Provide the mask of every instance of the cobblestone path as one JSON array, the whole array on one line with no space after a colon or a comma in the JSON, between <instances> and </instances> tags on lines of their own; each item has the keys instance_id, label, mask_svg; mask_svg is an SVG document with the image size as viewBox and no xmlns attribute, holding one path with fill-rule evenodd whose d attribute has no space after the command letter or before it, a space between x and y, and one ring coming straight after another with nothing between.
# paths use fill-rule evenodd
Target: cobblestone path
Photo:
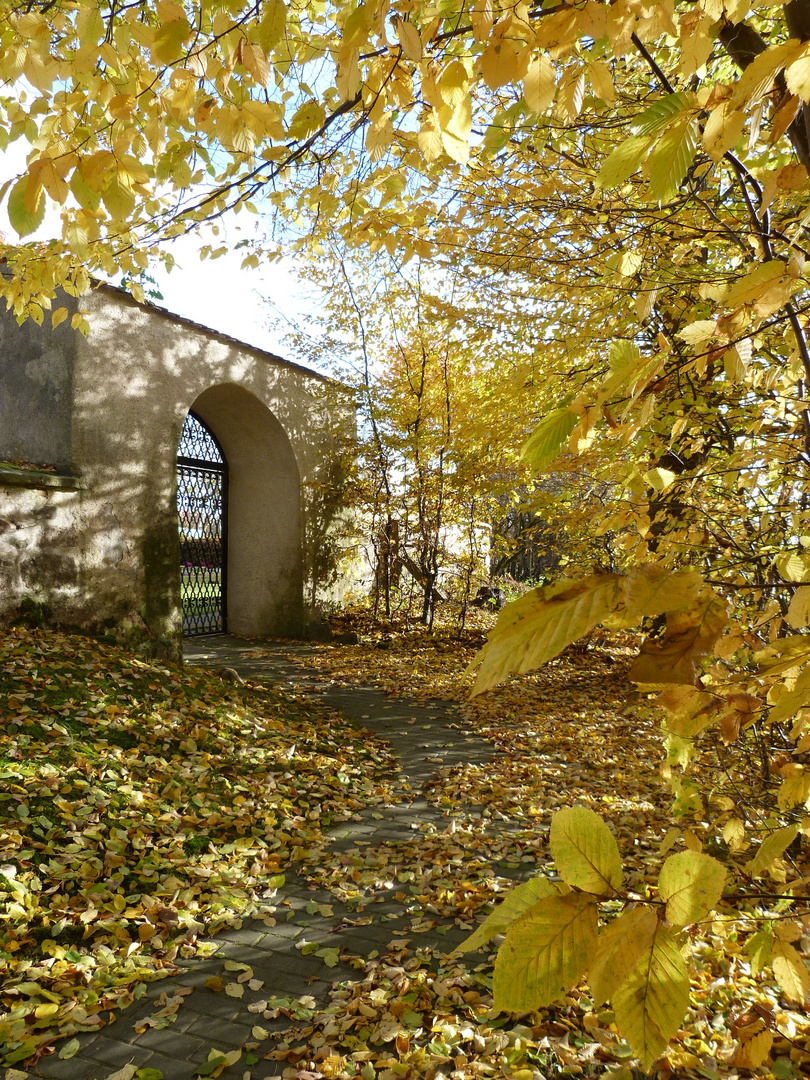
<instances>
[{"instance_id":1,"label":"cobblestone path","mask_svg":"<svg viewBox=\"0 0 810 1080\"><path fill-rule=\"evenodd\" d=\"M126 1064L162 1071L165 1080L193 1080L197 1064L206 1060L212 1047L227 1052L251 1041L251 1027L258 1022L271 1031L289 1026L289 1019L267 1020L250 1012L249 1005L272 997L299 998L309 994L319 1006L324 1005L333 982L357 977L358 972L342 963L330 970L321 959L295 948L303 940L367 956L404 932L403 907L391 896L374 897L372 922L357 926L354 911L312 885L304 865L287 872L273 926L247 918L239 929L226 930L212 939L218 948L212 956L184 961L178 974L147 985L146 994L95 1035L80 1036L80 1051L72 1059L45 1058L27 1074L61 1080L105 1080ZM466 762L484 764L494 752L486 742L459 727L452 703L419 704L390 698L373 688L333 686L325 677L287 658L294 654L305 663L310 645L200 637L186 646L186 662L215 669L229 667L251 680L268 682L341 710L350 721L387 740L402 766L395 803L366 809L330 831L330 849L336 852L384 844L406 844L413 831L446 830L448 818L425 800L423 792L442 766ZM206 980L222 974L224 961L247 965L262 984L255 992L246 986L243 998L236 999L206 987ZM420 936L418 946L447 954L466 934L450 920L438 919L438 926ZM138 1022L160 1010L162 1002L182 988L191 988L169 1026L136 1032ZM283 1062L262 1060L248 1068L242 1060L225 1071L224 1078L249 1076L254 1080L277 1076L286 1068ZM311 913L315 902L331 907L331 917ZM272 1039L263 1043L259 1054L272 1049ZM500 867L500 874L520 877L507 867Z\"/></svg>"}]
</instances>

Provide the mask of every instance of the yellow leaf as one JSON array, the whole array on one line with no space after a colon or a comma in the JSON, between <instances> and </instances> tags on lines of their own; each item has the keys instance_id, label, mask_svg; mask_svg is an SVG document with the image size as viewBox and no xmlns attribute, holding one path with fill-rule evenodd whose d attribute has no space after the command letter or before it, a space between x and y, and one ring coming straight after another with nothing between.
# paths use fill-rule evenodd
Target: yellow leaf
<instances>
[{"instance_id":1,"label":"yellow leaf","mask_svg":"<svg viewBox=\"0 0 810 1080\"><path fill-rule=\"evenodd\" d=\"M495 1009L501 1011L528 1011L544 1007L561 996L576 984L586 968L597 942L597 904L587 894L574 893L542 899L513 924L499 950L494 970L493 993Z\"/></svg>"},{"instance_id":2,"label":"yellow leaf","mask_svg":"<svg viewBox=\"0 0 810 1080\"><path fill-rule=\"evenodd\" d=\"M572 123L579 114L584 100L585 86L585 74L583 69L573 69L565 74L561 81L557 94L556 107L556 112L565 123Z\"/></svg>"},{"instance_id":3,"label":"yellow leaf","mask_svg":"<svg viewBox=\"0 0 810 1080\"><path fill-rule=\"evenodd\" d=\"M651 138L647 136L635 136L627 139L614 149L601 166L596 179L596 187L610 189L621 185L640 168L650 151L652 144Z\"/></svg>"},{"instance_id":4,"label":"yellow leaf","mask_svg":"<svg viewBox=\"0 0 810 1080\"><path fill-rule=\"evenodd\" d=\"M698 571L675 571L659 563L645 563L632 569L622 582L624 602L630 614L641 617L654 617L665 612L694 607L704 582ZM668 470L657 470L664 473Z\"/></svg>"},{"instance_id":5,"label":"yellow leaf","mask_svg":"<svg viewBox=\"0 0 810 1080\"><path fill-rule=\"evenodd\" d=\"M744 843L745 833L745 826L743 821L738 818L731 818L726 823L723 829L723 838L731 851L736 851L740 849Z\"/></svg>"},{"instance_id":6,"label":"yellow leaf","mask_svg":"<svg viewBox=\"0 0 810 1080\"><path fill-rule=\"evenodd\" d=\"M767 1059L770 1053L773 1042L773 1034L767 1030L761 1030L748 1039L737 1043L731 1056L729 1063L735 1067L750 1070L759 1069Z\"/></svg>"},{"instance_id":7,"label":"yellow leaf","mask_svg":"<svg viewBox=\"0 0 810 1080\"><path fill-rule=\"evenodd\" d=\"M774 974L783 993L788 999L799 1004L804 1004L810 991L810 974L802 957L790 943L776 938L773 943L772 962Z\"/></svg>"},{"instance_id":8,"label":"yellow leaf","mask_svg":"<svg viewBox=\"0 0 810 1080\"><path fill-rule=\"evenodd\" d=\"M610 614L617 606L621 580L617 574L593 575L578 581L565 581L535 589L508 605L501 613L487 643L470 664L470 670L480 663L481 668L472 693L476 695L504 680L512 673L524 673L540 666L563 650L566 646L586 633Z\"/></svg>"},{"instance_id":9,"label":"yellow leaf","mask_svg":"<svg viewBox=\"0 0 810 1080\"><path fill-rule=\"evenodd\" d=\"M617 843L609 828L600 816L588 808L576 806L561 810L552 816L550 828L550 847L558 871L565 882L572 887L596 894L613 893L621 887L622 869Z\"/></svg>"},{"instance_id":10,"label":"yellow leaf","mask_svg":"<svg viewBox=\"0 0 810 1080\"><path fill-rule=\"evenodd\" d=\"M471 22L475 39L480 42L485 42L488 38L493 25L493 7L492 0L475 0L470 13Z\"/></svg>"},{"instance_id":11,"label":"yellow leaf","mask_svg":"<svg viewBox=\"0 0 810 1080\"><path fill-rule=\"evenodd\" d=\"M245 68L259 85L266 87L270 81L271 69L269 64L260 45L244 42L242 49L242 63Z\"/></svg>"},{"instance_id":12,"label":"yellow leaf","mask_svg":"<svg viewBox=\"0 0 810 1080\"><path fill-rule=\"evenodd\" d=\"M311 100L304 103L297 109L290 122L288 129L288 137L293 140L301 140L309 137L321 128L325 119L325 111L323 105L317 101Z\"/></svg>"},{"instance_id":13,"label":"yellow leaf","mask_svg":"<svg viewBox=\"0 0 810 1080\"><path fill-rule=\"evenodd\" d=\"M677 474L669 470L658 467L643 474L644 481L657 492L665 491L677 478Z\"/></svg>"},{"instance_id":14,"label":"yellow leaf","mask_svg":"<svg viewBox=\"0 0 810 1080\"><path fill-rule=\"evenodd\" d=\"M767 288L782 278L786 272L785 264L780 260L772 260L758 264L734 284L723 298L723 302L728 309L755 302Z\"/></svg>"},{"instance_id":15,"label":"yellow leaf","mask_svg":"<svg viewBox=\"0 0 810 1080\"><path fill-rule=\"evenodd\" d=\"M667 903L667 920L678 925L684 925L698 921L714 910L722 895L726 878L726 871L720 862L710 856L698 852L686 851L669 857L663 865L658 882L659 894Z\"/></svg>"},{"instance_id":16,"label":"yellow leaf","mask_svg":"<svg viewBox=\"0 0 810 1080\"><path fill-rule=\"evenodd\" d=\"M497 934L505 933L510 926L533 905L546 897L558 895L558 891L550 881L543 877L534 877L516 887L505 898L486 918L480 926L454 950L454 954L462 954L481 948Z\"/></svg>"},{"instance_id":17,"label":"yellow leaf","mask_svg":"<svg viewBox=\"0 0 810 1080\"><path fill-rule=\"evenodd\" d=\"M54 310L51 317L52 325L52 329L54 329L62 323L68 317L68 311L66 307L62 306Z\"/></svg>"},{"instance_id":18,"label":"yellow leaf","mask_svg":"<svg viewBox=\"0 0 810 1080\"><path fill-rule=\"evenodd\" d=\"M399 43L406 57L410 60L417 63L421 61L423 53L421 38L418 29L412 24L396 14L392 20Z\"/></svg>"},{"instance_id":19,"label":"yellow leaf","mask_svg":"<svg viewBox=\"0 0 810 1080\"><path fill-rule=\"evenodd\" d=\"M417 141L420 151L427 161L434 161L439 157L442 151L442 141L441 134L436 125L432 114L425 122L417 137Z\"/></svg>"},{"instance_id":20,"label":"yellow leaf","mask_svg":"<svg viewBox=\"0 0 810 1080\"><path fill-rule=\"evenodd\" d=\"M709 320L699 320L687 325L684 329L678 332L675 336L691 345L699 345L708 340L714 335L717 327L717 322L714 318Z\"/></svg>"},{"instance_id":21,"label":"yellow leaf","mask_svg":"<svg viewBox=\"0 0 810 1080\"><path fill-rule=\"evenodd\" d=\"M787 86L790 92L805 101L810 100L810 46L806 46L799 54L785 69L784 75Z\"/></svg>"},{"instance_id":22,"label":"yellow leaf","mask_svg":"<svg viewBox=\"0 0 810 1080\"><path fill-rule=\"evenodd\" d=\"M689 1003L689 980L683 957L666 929L658 923L653 939L630 976L614 994L613 1003L618 1028L635 1053L641 1060L642 1068L648 1071L678 1030Z\"/></svg>"},{"instance_id":23,"label":"yellow leaf","mask_svg":"<svg viewBox=\"0 0 810 1080\"><path fill-rule=\"evenodd\" d=\"M745 69L734 89L733 96L730 100L733 108L745 108L754 104L772 89L777 75L782 68L789 65L795 57L803 51L803 45L794 39L782 44L770 47L757 55Z\"/></svg>"},{"instance_id":24,"label":"yellow leaf","mask_svg":"<svg viewBox=\"0 0 810 1080\"><path fill-rule=\"evenodd\" d=\"M359 65L359 48L340 44L337 50L336 57L337 72L336 77L336 87L343 101L355 98L361 84L361 75Z\"/></svg>"},{"instance_id":25,"label":"yellow leaf","mask_svg":"<svg viewBox=\"0 0 810 1080\"><path fill-rule=\"evenodd\" d=\"M601 61L591 61L588 66L588 76L595 94L606 103L611 104L615 99L615 92L612 74L608 65Z\"/></svg>"},{"instance_id":26,"label":"yellow leaf","mask_svg":"<svg viewBox=\"0 0 810 1080\"><path fill-rule=\"evenodd\" d=\"M652 908L641 906L624 912L600 932L597 951L589 968L589 981L595 1005L599 1005L610 999L633 971L644 951L649 947L658 924L657 917Z\"/></svg>"},{"instance_id":27,"label":"yellow leaf","mask_svg":"<svg viewBox=\"0 0 810 1080\"><path fill-rule=\"evenodd\" d=\"M437 84L441 100L453 110L469 98L469 76L466 68L460 60L454 60L445 66L440 76Z\"/></svg>"},{"instance_id":28,"label":"yellow leaf","mask_svg":"<svg viewBox=\"0 0 810 1080\"><path fill-rule=\"evenodd\" d=\"M719 161L727 151L733 148L741 138L745 122L745 111L741 108L735 108L732 103L733 98L723 102L713 110L704 128L702 140L704 148L713 161Z\"/></svg>"},{"instance_id":29,"label":"yellow leaf","mask_svg":"<svg viewBox=\"0 0 810 1080\"><path fill-rule=\"evenodd\" d=\"M778 723L789 718L810 701L810 669L806 669L799 676L789 690L784 682L775 684L769 692L768 701L772 706L769 716L770 723Z\"/></svg>"},{"instance_id":30,"label":"yellow leaf","mask_svg":"<svg viewBox=\"0 0 810 1080\"><path fill-rule=\"evenodd\" d=\"M800 771L786 777L783 781L777 793L777 804L782 809L789 809L795 806L807 804L810 799L810 771L805 771L798 767Z\"/></svg>"},{"instance_id":31,"label":"yellow leaf","mask_svg":"<svg viewBox=\"0 0 810 1080\"><path fill-rule=\"evenodd\" d=\"M516 49L509 40L502 38L496 41L491 41L480 57L481 71L486 85L493 90L514 80L518 70L518 57Z\"/></svg>"},{"instance_id":32,"label":"yellow leaf","mask_svg":"<svg viewBox=\"0 0 810 1080\"><path fill-rule=\"evenodd\" d=\"M532 57L523 80L523 95L529 109L538 114L544 113L551 104L554 98L555 82L555 69L548 57L542 55Z\"/></svg>"},{"instance_id":33,"label":"yellow leaf","mask_svg":"<svg viewBox=\"0 0 810 1080\"><path fill-rule=\"evenodd\" d=\"M798 835L799 828L796 824L773 831L761 844L750 866L750 872L753 877L760 876L766 870L779 858Z\"/></svg>"}]
</instances>

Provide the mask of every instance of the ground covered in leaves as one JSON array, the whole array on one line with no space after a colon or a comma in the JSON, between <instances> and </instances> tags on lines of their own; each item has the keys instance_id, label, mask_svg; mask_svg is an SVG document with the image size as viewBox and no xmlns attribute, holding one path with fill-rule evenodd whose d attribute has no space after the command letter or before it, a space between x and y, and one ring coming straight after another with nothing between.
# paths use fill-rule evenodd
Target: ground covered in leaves
<instances>
[{"instance_id":1,"label":"ground covered in leaves","mask_svg":"<svg viewBox=\"0 0 810 1080\"><path fill-rule=\"evenodd\" d=\"M460 704L463 727L491 740L503 754L484 767L465 765L442 769L427 796L453 820L452 832L430 840L423 865L460 865L455 889L433 889L432 906L438 913L449 898L467 897L469 918L491 910L475 901L477 862L488 850L504 869L530 863L534 872L555 875L547 845L550 814L570 804L591 807L610 824L622 852L626 888L640 897L650 896L666 854L683 850L704 850L725 863L740 892L736 908L727 906L713 921L692 928L685 944L692 976L691 1006L684 1026L652 1074L661 1077L773 1077L780 1080L810 1075L810 1031L804 999L806 983L788 992L776 982L762 951L763 928L810 955L810 907L779 899L780 869L775 865L770 881L755 883L745 869L751 852L728 850L722 828L750 799L755 782L743 746L729 751L718 737L695 751L688 782L680 780L677 749L665 748L659 712L625 678L634 642L614 636L571 650L534 675L521 677L470 700L471 676L464 671L484 637L474 629L460 638L450 627L433 634L367 624L361 616L351 624L368 647L324 645L314 663L338 682L367 682L392 693L424 700L442 698ZM528 1078L553 1065L544 1075L608 1076L623 1080L646 1075L621 1061L631 1056L619 1036L610 1009L595 1009L587 992L575 991L557 1006L500 1030L500 1071ZM490 1075L487 1055L494 1044L490 1041L481 1061L466 1043L458 1056L432 1065L455 1076ZM476 953L443 969L444 985L459 979L458 1006L470 984L491 978L491 967L476 968ZM455 1009L455 1032L465 1028L494 1039L491 1014L485 1025L474 1009ZM484 824L503 821L500 845L484 841ZM374 852L384 866L397 863L398 852ZM758 898L757 887L774 898Z\"/></svg>"},{"instance_id":2,"label":"ground covered in leaves","mask_svg":"<svg viewBox=\"0 0 810 1080\"><path fill-rule=\"evenodd\" d=\"M398 696L457 701L459 733L488 739L501 753L486 764L441 765L423 793L439 817L406 838L330 850L323 834L331 824L400 804L412 794L384 745L349 726L303 697L229 683L197 671L142 661L81 638L17 629L0 653L0 695L9 718L0 737L0 883L4 1008L0 1037L7 1065L19 1062L61 1037L101 1025L104 1014L137 998L146 980L172 969L175 959L210 948L209 934L249 913L270 920L284 917L280 875L294 867L346 909L352 926L382 921L391 928L388 946L364 956L303 941L301 951L355 967L354 978L340 978L325 1008L311 998L264 998L250 971L222 967L222 993L245 989L245 1006L254 1019L254 1041L212 1067L209 1075L250 1075L251 1063L269 1058L286 1080L380 1080L595 1077L636 1080L641 1076L607 1006L595 1008L586 988L577 989L551 1008L526 1016L499 1016L491 1010L492 959L488 949L461 955L435 946L436 934L473 930L519 877L556 874L548 847L548 823L553 812L575 803L598 811L618 838L628 889L648 896L666 852L700 847L730 861L718 845L729 799L698 760L694 781L706 784L702 809L674 818L657 715L624 679L628 659L621 640L600 641L470 701L463 671L481 637L426 633L354 622L361 645L325 645L306 660L337 682L375 684ZM690 934L691 1005L684 1026L651 1075L716 1080L750 1076L794 1080L810 1072L807 1013L782 992L760 960L756 934L763 921L807 952L809 920L778 901L754 919L727 913ZM312 919L324 916L324 905L312 901Z\"/></svg>"},{"instance_id":3,"label":"ground covered in leaves","mask_svg":"<svg viewBox=\"0 0 810 1080\"><path fill-rule=\"evenodd\" d=\"M396 768L383 746L349 728L337 715L316 714L266 689L233 687L214 675L138 659L87 639L50 632L17 629L4 635L0 656L0 885L0 953L4 1015L0 1021L0 1045L7 1065L28 1058L55 1037L101 1025L102 1012L129 1004L148 980L201 948L201 938L247 914L260 912L288 866L304 860L319 862L324 829L364 806L387 798L387 784Z\"/></svg>"}]
</instances>

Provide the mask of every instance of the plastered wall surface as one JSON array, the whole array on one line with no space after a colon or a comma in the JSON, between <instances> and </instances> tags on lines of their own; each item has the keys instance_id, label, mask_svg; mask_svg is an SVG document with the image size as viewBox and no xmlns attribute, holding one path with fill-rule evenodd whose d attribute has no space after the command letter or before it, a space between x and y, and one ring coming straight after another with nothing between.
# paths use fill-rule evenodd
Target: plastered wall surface
<instances>
[{"instance_id":1,"label":"plastered wall surface","mask_svg":"<svg viewBox=\"0 0 810 1080\"><path fill-rule=\"evenodd\" d=\"M242 634L296 636L302 633L308 609L343 584L339 570L324 565L323 552L332 544L335 522L340 520L340 461L353 436L353 405L334 382L154 308L140 306L120 291L102 287L80 301L89 314L90 331L86 339L73 331L51 344L58 364L70 375L69 461L59 460L60 471L76 478L77 490L37 490L0 484L0 614L28 594L47 601L60 621L105 628L124 637L141 634L156 641L178 645L181 625L179 550L176 509L176 455L183 423L191 407L209 425L222 445L229 465L228 621L231 631Z\"/></svg>"}]
</instances>

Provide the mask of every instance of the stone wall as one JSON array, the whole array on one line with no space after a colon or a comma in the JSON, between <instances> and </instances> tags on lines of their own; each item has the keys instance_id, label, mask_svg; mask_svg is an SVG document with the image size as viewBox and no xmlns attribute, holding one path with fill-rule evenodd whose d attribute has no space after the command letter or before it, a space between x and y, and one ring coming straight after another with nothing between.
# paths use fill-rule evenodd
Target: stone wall
<instances>
[{"instance_id":1,"label":"stone wall","mask_svg":"<svg viewBox=\"0 0 810 1080\"><path fill-rule=\"evenodd\" d=\"M341 477L341 458L354 437L354 405L336 384L312 372L154 308L140 305L120 291L103 286L81 300L91 325L87 338L69 330L42 345L52 371L63 371L71 402L66 424L61 396L56 406L63 443L69 429L69 448L50 458L66 476L38 489L0 479L0 611L12 612L24 594L49 602L59 621L108 631L129 638L140 633L161 649L177 648L181 632L179 545L176 510L176 454L183 422L191 407L217 435L229 464L228 629L244 635L300 636L311 607L327 602L345 586L334 537L342 512L339 488L322 481ZM24 458L40 462L50 442L28 440ZM26 339L9 336L16 380L24 363L13 349ZM25 378L35 378L36 356L29 350Z\"/></svg>"}]
</instances>

